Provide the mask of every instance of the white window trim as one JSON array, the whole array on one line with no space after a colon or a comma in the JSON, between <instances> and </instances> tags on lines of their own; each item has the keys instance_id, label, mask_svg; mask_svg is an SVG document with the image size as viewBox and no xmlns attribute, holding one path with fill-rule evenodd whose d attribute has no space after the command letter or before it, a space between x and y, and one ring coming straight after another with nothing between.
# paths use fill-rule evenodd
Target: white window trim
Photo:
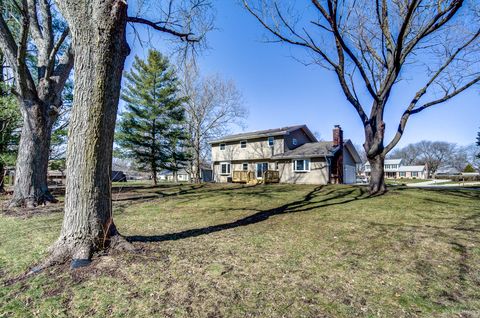
<instances>
[{"instance_id":1,"label":"white window trim","mask_svg":"<svg viewBox=\"0 0 480 318\"><path fill-rule=\"evenodd\" d=\"M231 174L231 163L229 162L221 162L220 165L220 175L223 176L230 176ZM224 165L224 164L228 165L228 169L226 169L230 172L226 173L222 173L222 165Z\"/></svg>"},{"instance_id":2,"label":"white window trim","mask_svg":"<svg viewBox=\"0 0 480 318\"><path fill-rule=\"evenodd\" d=\"M240 147L241 149L245 149L247 146L247 140L241 140L240 143ZM245 147L242 147L242 143L244 142L245 143Z\"/></svg>"},{"instance_id":3,"label":"white window trim","mask_svg":"<svg viewBox=\"0 0 480 318\"><path fill-rule=\"evenodd\" d=\"M224 151L226 148L226 144L224 143L220 143L219 145L219 149L222 151ZM223 148L222 150L222 146L223 144Z\"/></svg>"},{"instance_id":4,"label":"white window trim","mask_svg":"<svg viewBox=\"0 0 480 318\"><path fill-rule=\"evenodd\" d=\"M295 145L295 147L298 143L296 138L292 138L292 145Z\"/></svg>"},{"instance_id":5,"label":"white window trim","mask_svg":"<svg viewBox=\"0 0 480 318\"><path fill-rule=\"evenodd\" d=\"M293 159L292 162L292 168L293 172L298 173L306 173L311 171L311 160L308 158L304 158L306 159ZM305 165L305 161L308 161L308 169L304 170L296 170L296 161L300 161L300 160L304 161L304 167Z\"/></svg>"},{"instance_id":6,"label":"white window trim","mask_svg":"<svg viewBox=\"0 0 480 318\"><path fill-rule=\"evenodd\" d=\"M242 162L242 171L248 171L248 162L244 162L243 164ZM244 169L244 165L247 165L247 169Z\"/></svg>"}]
</instances>

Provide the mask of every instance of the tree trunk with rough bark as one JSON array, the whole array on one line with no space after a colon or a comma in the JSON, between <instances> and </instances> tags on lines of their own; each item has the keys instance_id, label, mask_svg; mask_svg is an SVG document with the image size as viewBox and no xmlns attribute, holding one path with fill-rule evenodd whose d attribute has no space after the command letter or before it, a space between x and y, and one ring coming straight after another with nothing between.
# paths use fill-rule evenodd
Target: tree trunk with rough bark
<instances>
[{"instance_id":1,"label":"tree trunk with rough bark","mask_svg":"<svg viewBox=\"0 0 480 318\"><path fill-rule=\"evenodd\" d=\"M75 90L69 130L69 140L67 152L67 173L64 221L59 239L53 246L51 256L46 263L63 262L73 258L72 267L87 264L93 252L109 247L126 248L132 247L119 234L113 222L111 196L111 171L113 140L122 73L125 59L129 52L125 36L127 13L127 6L125 2L116 0L74 0L58 0L57 4L70 25L73 37L73 46L75 53Z\"/></svg>"},{"instance_id":2,"label":"tree trunk with rough bark","mask_svg":"<svg viewBox=\"0 0 480 318\"><path fill-rule=\"evenodd\" d=\"M377 195L385 193L387 189L384 178L384 157L381 155L377 155L375 158L368 159L371 167L371 172L369 186L369 193L373 195Z\"/></svg>"},{"instance_id":3,"label":"tree trunk with rough bark","mask_svg":"<svg viewBox=\"0 0 480 318\"><path fill-rule=\"evenodd\" d=\"M0 194L5 192L5 187L4 183L5 177L5 168L3 163L0 159Z\"/></svg>"},{"instance_id":4,"label":"tree trunk with rough bark","mask_svg":"<svg viewBox=\"0 0 480 318\"><path fill-rule=\"evenodd\" d=\"M385 154L386 156L384 145L385 123L384 123L381 111L377 116L373 117L369 124L365 126L364 133L365 131L365 139L364 148L369 162L371 166L371 172L369 184L369 191L370 195L380 195L385 193L387 189L384 178L384 166ZM377 102L372 105L373 108L378 108L379 104L383 105L382 101Z\"/></svg>"},{"instance_id":5,"label":"tree trunk with rough bark","mask_svg":"<svg viewBox=\"0 0 480 318\"><path fill-rule=\"evenodd\" d=\"M196 183L200 183L201 181L201 148L199 137L197 137L195 141L195 178L194 182ZM197 131L197 136L199 136L199 131Z\"/></svg>"},{"instance_id":6,"label":"tree trunk with rough bark","mask_svg":"<svg viewBox=\"0 0 480 318\"><path fill-rule=\"evenodd\" d=\"M47 182L48 164L50 145L52 126L55 118L46 112L48 108L38 102L34 104L28 101L20 101L23 118L23 123L17 157L13 198L10 202L11 207L25 206L31 208L49 202L56 202L56 199L49 193Z\"/></svg>"}]
</instances>

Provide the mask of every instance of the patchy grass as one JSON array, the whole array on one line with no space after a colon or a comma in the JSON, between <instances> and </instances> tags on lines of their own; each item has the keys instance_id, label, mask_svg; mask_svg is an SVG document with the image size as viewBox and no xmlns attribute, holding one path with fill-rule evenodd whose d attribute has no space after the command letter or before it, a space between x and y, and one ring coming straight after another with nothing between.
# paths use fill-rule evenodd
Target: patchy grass
<instances>
[{"instance_id":1,"label":"patchy grass","mask_svg":"<svg viewBox=\"0 0 480 318\"><path fill-rule=\"evenodd\" d=\"M385 196L368 198L361 187L337 186L316 187L312 186L274 185L250 187L230 185L164 185L159 187L139 187L116 193L115 211L118 228L133 241L140 252L96 257L90 267L70 272L66 266L52 268L26 280L7 282L43 257L46 249L58 235L62 217L60 212L11 215L0 215L0 275L6 283L0 289L0 317L107 317L353 317L480 317L480 192L394 188Z\"/></svg>"},{"instance_id":2,"label":"patchy grass","mask_svg":"<svg viewBox=\"0 0 480 318\"><path fill-rule=\"evenodd\" d=\"M400 178L396 179L385 179L386 184L396 185L409 184L421 183L431 181L431 179L411 179L403 178Z\"/></svg>"}]
</instances>

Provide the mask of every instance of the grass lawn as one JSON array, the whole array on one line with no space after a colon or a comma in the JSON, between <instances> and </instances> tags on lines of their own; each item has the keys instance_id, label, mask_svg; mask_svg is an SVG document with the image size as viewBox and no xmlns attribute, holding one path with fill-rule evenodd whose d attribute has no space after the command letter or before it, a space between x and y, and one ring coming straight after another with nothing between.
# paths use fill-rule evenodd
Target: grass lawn
<instances>
[{"instance_id":1,"label":"grass lawn","mask_svg":"<svg viewBox=\"0 0 480 318\"><path fill-rule=\"evenodd\" d=\"M385 179L385 182L388 184L396 185L401 184L410 184L421 183L429 181L431 181L431 179L414 179L401 178L397 179Z\"/></svg>"},{"instance_id":2,"label":"grass lawn","mask_svg":"<svg viewBox=\"0 0 480 318\"><path fill-rule=\"evenodd\" d=\"M46 248L58 237L62 218L61 208L34 213L0 215L0 317L317 317L480 317L480 191L460 191L394 188L382 197L368 198L361 187L280 185L245 187L234 185L162 185L158 187L137 187L124 194L116 193L115 211L117 227L138 247L138 253L97 256L91 266L73 271L66 266L55 267L28 279L17 281L10 280L44 257Z\"/></svg>"}]
</instances>

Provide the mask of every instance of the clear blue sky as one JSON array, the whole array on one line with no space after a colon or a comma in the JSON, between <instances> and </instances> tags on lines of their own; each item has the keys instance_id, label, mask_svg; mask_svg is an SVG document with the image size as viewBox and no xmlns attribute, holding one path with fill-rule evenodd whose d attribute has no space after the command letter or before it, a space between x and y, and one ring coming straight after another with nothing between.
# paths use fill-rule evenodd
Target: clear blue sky
<instances>
[{"instance_id":1,"label":"clear blue sky","mask_svg":"<svg viewBox=\"0 0 480 318\"><path fill-rule=\"evenodd\" d=\"M347 102L333 73L314 65L305 66L291 57L304 54L301 49L263 41L266 32L235 0L223 1L216 1L216 29L208 35L209 50L205 51L197 60L203 74L219 74L225 78L234 80L243 94L249 113L246 130L258 130L305 123L313 131L320 133L322 139L330 140L332 126L339 123L344 129L345 137L351 139L356 144L362 144L364 139L363 129L358 116L351 105ZM431 108L411 117L399 146L423 140L441 140L466 145L474 142L480 126L480 89L478 86L448 102ZM395 131L406 102L411 99L418 85L413 85L420 74L411 74L411 80L403 82L393 91L390 103L386 110L387 140ZM133 41L133 33L129 33L129 41L132 51L127 60L126 69L130 67L134 55L144 56L149 49ZM162 51L168 51L168 37L151 30L148 34L154 47ZM147 30L140 27L140 32L147 38Z\"/></svg>"}]
</instances>

